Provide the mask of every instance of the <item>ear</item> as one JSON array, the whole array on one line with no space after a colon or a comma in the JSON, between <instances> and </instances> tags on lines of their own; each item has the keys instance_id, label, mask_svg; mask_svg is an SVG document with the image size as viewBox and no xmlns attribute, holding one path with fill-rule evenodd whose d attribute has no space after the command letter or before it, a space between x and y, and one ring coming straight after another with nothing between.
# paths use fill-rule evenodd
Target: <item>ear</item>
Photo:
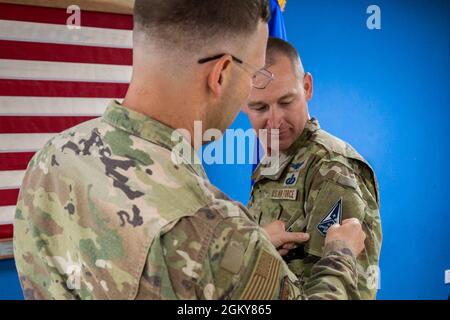
<instances>
[{"instance_id":1,"label":"ear","mask_svg":"<svg viewBox=\"0 0 450 320\"><path fill-rule=\"evenodd\" d=\"M229 81L231 73L231 67L232 59L229 55L225 55L217 61L213 66L208 75L208 87L210 91L215 97L219 97L222 95L225 84Z\"/></svg>"},{"instance_id":2,"label":"ear","mask_svg":"<svg viewBox=\"0 0 450 320\"><path fill-rule=\"evenodd\" d=\"M311 73L307 72L304 77L303 82L303 86L305 95L305 99L308 101L312 99L313 95L313 79Z\"/></svg>"}]
</instances>

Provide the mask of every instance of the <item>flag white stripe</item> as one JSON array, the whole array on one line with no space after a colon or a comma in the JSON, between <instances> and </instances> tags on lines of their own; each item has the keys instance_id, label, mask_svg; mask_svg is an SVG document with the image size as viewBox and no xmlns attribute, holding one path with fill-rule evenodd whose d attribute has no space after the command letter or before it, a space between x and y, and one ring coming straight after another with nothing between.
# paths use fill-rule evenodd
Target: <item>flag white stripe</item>
<instances>
[{"instance_id":1,"label":"flag white stripe","mask_svg":"<svg viewBox=\"0 0 450 320\"><path fill-rule=\"evenodd\" d=\"M0 206L0 225L13 224L15 213L16 207L14 206Z\"/></svg>"},{"instance_id":2,"label":"flag white stripe","mask_svg":"<svg viewBox=\"0 0 450 320\"><path fill-rule=\"evenodd\" d=\"M20 60L0 59L0 79L36 80L69 81L94 82L123 83L129 83L131 79L132 66L107 65L103 64L68 63L66 62L50 62L38 61Z\"/></svg>"},{"instance_id":3,"label":"flag white stripe","mask_svg":"<svg viewBox=\"0 0 450 320\"><path fill-rule=\"evenodd\" d=\"M0 134L0 152L33 152L38 150L42 148L49 139L56 135L52 133L50 134Z\"/></svg>"},{"instance_id":4,"label":"flag white stripe","mask_svg":"<svg viewBox=\"0 0 450 320\"><path fill-rule=\"evenodd\" d=\"M31 42L51 43L77 45L104 47L121 48L132 48L132 30L111 29L107 28L81 27L81 29L68 29L66 25L49 24L41 23L3 20L0 20L0 40L26 41Z\"/></svg>"},{"instance_id":5,"label":"flag white stripe","mask_svg":"<svg viewBox=\"0 0 450 320\"><path fill-rule=\"evenodd\" d=\"M20 170L22 171L0 171L0 190L9 189L15 189L20 188L25 172L26 171Z\"/></svg>"},{"instance_id":6,"label":"flag white stripe","mask_svg":"<svg viewBox=\"0 0 450 320\"><path fill-rule=\"evenodd\" d=\"M0 96L0 116L98 116L102 115L109 103L113 99L105 98L65 98L31 97L18 97ZM122 99L115 99L121 103Z\"/></svg>"}]
</instances>

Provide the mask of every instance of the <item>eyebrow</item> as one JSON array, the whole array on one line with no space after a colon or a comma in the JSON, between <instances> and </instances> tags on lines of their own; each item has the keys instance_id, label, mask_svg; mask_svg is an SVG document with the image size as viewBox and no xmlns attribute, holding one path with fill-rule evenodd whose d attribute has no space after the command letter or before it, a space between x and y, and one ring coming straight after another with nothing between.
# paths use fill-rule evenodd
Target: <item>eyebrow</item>
<instances>
[{"instance_id":1,"label":"eyebrow","mask_svg":"<svg viewBox=\"0 0 450 320\"><path fill-rule=\"evenodd\" d=\"M248 106L251 107L257 106L259 105L263 105L268 104L262 101L250 101L249 103L248 101Z\"/></svg>"},{"instance_id":2,"label":"eyebrow","mask_svg":"<svg viewBox=\"0 0 450 320\"><path fill-rule=\"evenodd\" d=\"M288 93L276 100L279 101L290 98L297 96L293 93L292 92Z\"/></svg>"},{"instance_id":3,"label":"eyebrow","mask_svg":"<svg viewBox=\"0 0 450 320\"><path fill-rule=\"evenodd\" d=\"M277 99L277 102L286 99L291 98L295 98L296 94L292 92L290 92ZM250 107L258 106L259 105L266 105L267 103L263 101L251 101L246 104Z\"/></svg>"}]
</instances>

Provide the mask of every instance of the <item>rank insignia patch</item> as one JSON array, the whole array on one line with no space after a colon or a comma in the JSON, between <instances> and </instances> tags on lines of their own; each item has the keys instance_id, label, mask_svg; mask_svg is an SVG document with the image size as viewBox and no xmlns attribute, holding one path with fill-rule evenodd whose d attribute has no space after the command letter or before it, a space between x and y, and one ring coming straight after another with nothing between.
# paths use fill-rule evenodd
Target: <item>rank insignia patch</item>
<instances>
[{"instance_id":1,"label":"rank insignia patch","mask_svg":"<svg viewBox=\"0 0 450 320\"><path fill-rule=\"evenodd\" d=\"M340 224L342 221L342 198L340 198L332 208L328 214L324 217L318 225L317 228L321 235L325 237L330 227L335 224Z\"/></svg>"},{"instance_id":2,"label":"rank insignia patch","mask_svg":"<svg viewBox=\"0 0 450 320\"><path fill-rule=\"evenodd\" d=\"M303 165L304 163L304 161L303 161L299 163L294 163L290 164L290 169L292 169L294 171L299 171Z\"/></svg>"}]
</instances>

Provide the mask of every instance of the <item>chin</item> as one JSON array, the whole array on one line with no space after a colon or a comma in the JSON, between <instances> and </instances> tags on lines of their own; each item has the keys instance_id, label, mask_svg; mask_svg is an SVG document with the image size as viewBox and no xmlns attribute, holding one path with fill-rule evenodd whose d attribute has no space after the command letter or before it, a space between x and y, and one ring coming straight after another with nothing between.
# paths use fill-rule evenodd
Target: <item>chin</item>
<instances>
[{"instance_id":1,"label":"chin","mask_svg":"<svg viewBox=\"0 0 450 320\"><path fill-rule=\"evenodd\" d=\"M280 151L285 151L290 147L293 142L293 140L291 136L289 134L289 136L281 138L279 142L279 147Z\"/></svg>"},{"instance_id":2,"label":"chin","mask_svg":"<svg viewBox=\"0 0 450 320\"><path fill-rule=\"evenodd\" d=\"M283 152L287 150L289 147L291 145L283 141L280 141L279 146L279 151ZM269 145L269 149L271 149L271 145Z\"/></svg>"}]
</instances>

